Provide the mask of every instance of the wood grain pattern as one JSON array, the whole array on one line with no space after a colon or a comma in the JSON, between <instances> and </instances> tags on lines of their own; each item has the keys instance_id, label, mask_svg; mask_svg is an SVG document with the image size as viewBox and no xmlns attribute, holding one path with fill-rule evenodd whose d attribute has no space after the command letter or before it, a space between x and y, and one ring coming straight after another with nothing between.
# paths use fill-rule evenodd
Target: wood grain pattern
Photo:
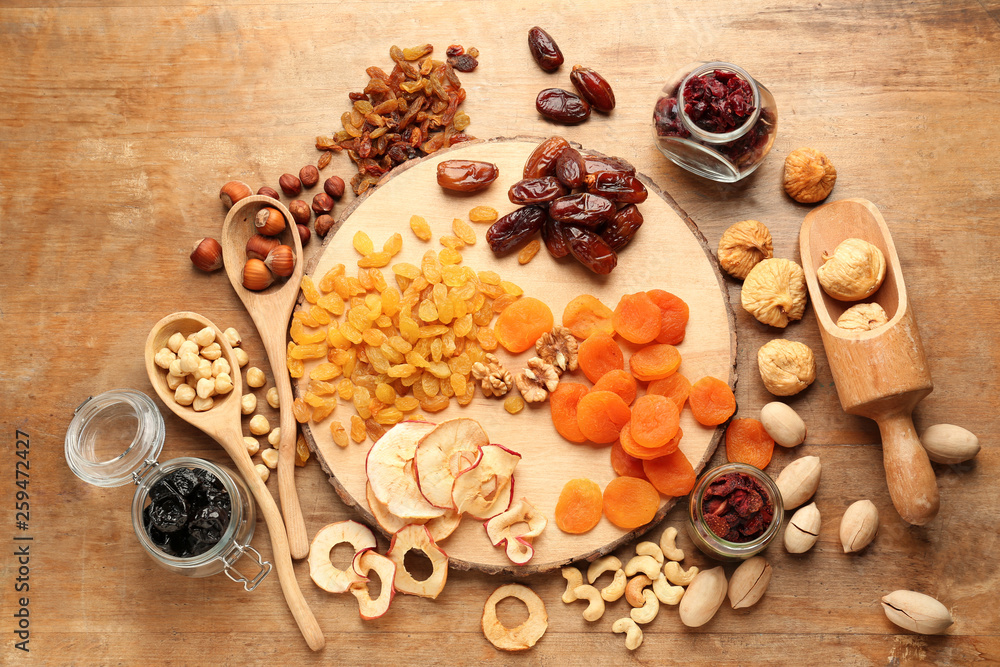
<instances>
[{"instance_id":1,"label":"wood grain pattern","mask_svg":"<svg viewBox=\"0 0 1000 667\"><path fill-rule=\"evenodd\" d=\"M735 332L726 300L720 292L721 275L702 237L694 234L666 200L653 194L640 207L645 221L631 244L620 253L618 266L608 277L593 274L571 258L556 260L543 250L528 265L518 265L515 252L496 257L484 239L488 224L473 224L478 241L462 250L463 264L477 271L493 271L524 289L525 295L543 299L559 323L566 304L579 294L592 294L613 308L622 295L659 287L678 295L690 305L688 336L678 347L684 360L679 371L693 381L710 374L735 385ZM420 266L424 252L442 250L438 238L452 233L452 219L467 220L472 206L490 205L503 215L517 208L507 199L507 189L520 178L525 160L541 139L491 141L459 146L388 174L376 189L345 217L308 273L317 284L335 264L347 265L347 275L355 275L360 256L351 245L355 232L364 231L378 247L393 233L403 234L403 250L392 261ZM458 417L476 418L494 441L523 455L515 473L515 496L529 499L549 520L549 528L534 542L536 554L526 567L513 566L502 551L489 545L480 522L466 518L444 545L455 567L521 575L550 570L567 562L606 553L658 523L677 499L663 498L655 522L632 533L617 528L603 517L596 528L581 535L564 534L554 525L554 509L564 483L579 476L595 480L602 488L616 476L610 465L608 446L573 445L555 431L547 404L531 405L514 418L503 410L502 400L486 399L480 392L468 407L453 405L428 417L437 422ZM371 441L341 449L333 441L328 423L339 419L349 431L350 404L319 424L305 423L303 429L331 476L331 481L347 504L356 505L369 522L374 522L365 500L365 464ZM449 159L481 160L498 166L500 177L486 190L470 195L447 192L436 184L437 163ZM723 435L721 429L702 427L684 410L681 449L699 472ZM536 351L532 348L516 356L499 347L495 353L513 375L521 371ZM411 215L421 215L429 221L434 237L429 243L418 240L407 225ZM296 388L300 397L308 391L309 372L323 360L309 361ZM563 380L588 384L581 371L564 375ZM391 270L383 270L390 285L395 284ZM632 356L628 344L621 342L627 357ZM300 299L300 308L311 305Z\"/></svg>"},{"instance_id":2,"label":"wood grain pattern","mask_svg":"<svg viewBox=\"0 0 1000 667\"><path fill-rule=\"evenodd\" d=\"M1000 475L1000 397L998 180L1000 159L992 133L1000 118L998 2L919 0L724 2L720 0L558 4L477 2L394 3L353 0L272 3L135 0L15 0L0 7L0 57L5 66L0 109L0 411L12 453L15 428L31 434L31 486L31 543L30 654L13 648L16 560L8 547L0 558L0 661L4 664L171 664L285 662L464 664L475 662L581 663L922 665L1000 663L995 479ZM827 153L839 172L832 199L863 197L879 206L893 237L935 388L913 411L918 434L933 423L954 422L978 434L984 448L972 463L934 467L942 500L941 513L924 527L896 520L882 472L879 430L871 420L843 413L828 365L820 358L816 383L789 401L810 427L800 448L776 451L768 471L775 475L798 456L820 455L824 474L815 499L824 519L819 544L804 558L767 550L774 573L767 595L749 610L724 609L702 629L686 630L668 608L644 629L644 646L632 655L609 629L621 605L592 625L581 619L581 604L563 605L561 576L546 573L524 579L548 605L550 630L526 656L498 655L478 629L482 603L505 577L452 570L444 594L434 601L398 595L385 618L363 623L353 597L328 595L311 584L304 562L293 565L298 582L328 641L324 652L311 654L289 614L275 577L250 594L224 577L191 580L161 571L135 543L127 507L133 490L90 488L71 475L60 446L73 409L88 396L115 387L149 388L142 362L144 337L165 313L191 309L241 331L251 360L274 380L252 321L222 274L199 274L186 258L195 239L220 235L225 213L216 194L228 179L275 187L279 176L316 160L313 137L334 131L369 65L389 66L389 45L477 46L482 52L478 71L462 76L471 133L480 138L557 134L594 150L621 155L677 199L713 247L730 224L751 217L769 225L777 256L798 259L797 233L809 208L781 193L782 160L791 150L808 145ZM669 74L694 60L736 61L768 87L778 102L776 145L759 170L741 184L721 185L698 179L667 162L651 144L650 114L656 94ZM739 416L753 416L772 398L757 379L756 349L778 335L822 349L818 324L811 314L781 332L761 325L739 307L739 282L725 281L736 317ZM568 85L568 66L591 65L612 83L619 105L570 129L541 120L532 106L540 88ZM880 596L899 587L929 593L949 606L957 622L943 637L919 637L890 625L878 605ZM295 473L307 532L358 514L339 500L320 465L312 460ZM844 508L861 497L874 501L883 517L878 537L864 552L845 557L836 529ZM225 464L227 456L197 428L171 416L161 402L167 429L165 456L193 455ZM524 37L533 24L549 30L567 56L562 70L546 75L531 60ZM321 176L353 174L348 157L339 154ZM682 538L687 566L712 564ZM266 387L255 391L260 412L276 425L279 414L264 402ZM684 528L684 512L674 507L660 525ZM272 559L262 519L253 544ZM8 544L14 530L8 513L0 537ZM322 250L315 240L304 248L307 262ZM4 479L13 480L13 456L7 454ZM354 200L349 193L336 207L338 217ZM10 481L0 493L11 512Z\"/></svg>"}]
</instances>

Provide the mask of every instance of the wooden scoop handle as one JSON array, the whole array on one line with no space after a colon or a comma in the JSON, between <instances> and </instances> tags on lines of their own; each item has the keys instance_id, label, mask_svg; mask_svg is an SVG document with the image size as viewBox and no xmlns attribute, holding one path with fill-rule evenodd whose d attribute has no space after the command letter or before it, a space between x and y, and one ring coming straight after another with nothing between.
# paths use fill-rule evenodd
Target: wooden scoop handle
<instances>
[{"instance_id":1,"label":"wooden scoop handle","mask_svg":"<svg viewBox=\"0 0 1000 667\"><path fill-rule=\"evenodd\" d=\"M935 517L939 508L939 495L934 472L926 452L919 440L909 411L890 413L876 420L881 432L885 472L891 499L900 516L910 524L924 525Z\"/></svg>"},{"instance_id":2,"label":"wooden scoop handle","mask_svg":"<svg viewBox=\"0 0 1000 667\"><path fill-rule=\"evenodd\" d=\"M273 557L279 580L286 602L302 634L311 650L317 651L325 647L325 639L317 621L304 598L295 577L286 534L280 511L266 486L257 473L246 451L241 434L231 434L218 434L217 439L230 455L255 498L267 525L272 547Z\"/></svg>"}]
</instances>

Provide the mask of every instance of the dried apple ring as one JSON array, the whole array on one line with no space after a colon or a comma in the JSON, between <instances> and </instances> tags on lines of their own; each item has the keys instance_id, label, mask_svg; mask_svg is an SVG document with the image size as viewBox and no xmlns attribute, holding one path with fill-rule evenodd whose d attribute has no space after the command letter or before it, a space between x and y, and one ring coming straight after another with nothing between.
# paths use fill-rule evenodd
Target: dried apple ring
<instances>
[{"instance_id":1,"label":"dried apple ring","mask_svg":"<svg viewBox=\"0 0 1000 667\"><path fill-rule=\"evenodd\" d=\"M333 565L330 556L334 547L343 543L349 543L354 547L355 556L362 551L376 546L375 536L368 527L354 521L347 520L327 525L318 532L311 543L308 558L310 576L319 587L328 592L335 593L347 592L352 585L363 581L363 577L353 569L341 570Z\"/></svg>"},{"instance_id":2,"label":"dried apple ring","mask_svg":"<svg viewBox=\"0 0 1000 667\"><path fill-rule=\"evenodd\" d=\"M544 634L547 628L547 613L543 602L540 597L529 588L520 584L506 584L495 590L486 601L482 618L482 628L485 636L496 648L507 651L521 651L532 647ZM521 624L513 628L507 628L499 620L496 613L496 605L502 600L512 596L522 601L528 607L528 618Z\"/></svg>"},{"instance_id":3,"label":"dried apple ring","mask_svg":"<svg viewBox=\"0 0 1000 667\"><path fill-rule=\"evenodd\" d=\"M386 555L396 566L393 582L395 589L402 593L434 599L442 592L446 584L448 569L448 556L434 541L426 526L417 524L409 524L394 534ZM406 553L412 549L419 550L427 556L433 567L431 575L424 580L418 581L407 571L404 562Z\"/></svg>"},{"instance_id":4,"label":"dried apple ring","mask_svg":"<svg viewBox=\"0 0 1000 667\"><path fill-rule=\"evenodd\" d=\"M352 566L362 581L351 585L350 591L358 601L360 617L366 620L372 620L378 618L386 613L396 592L394 584L396 565L385 556L378 554L372 547L363 549L355 555ZM380 579L380 594L374 601L370 596L368 588L368 574L374 570Z\"/></svg>"}]
</instances>

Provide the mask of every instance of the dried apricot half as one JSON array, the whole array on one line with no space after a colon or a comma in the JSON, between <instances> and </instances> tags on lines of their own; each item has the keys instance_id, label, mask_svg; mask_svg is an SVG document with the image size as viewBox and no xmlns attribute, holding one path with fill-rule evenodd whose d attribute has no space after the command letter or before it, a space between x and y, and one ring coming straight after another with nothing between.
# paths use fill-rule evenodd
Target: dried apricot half
<instances>
[{"instance_id":1,"label":"dried apricot half","mask_svg":"<svg viewBox=\"0 0 1000 667\"><path fill-rule=\"evenodd\" d=\"M603 506L605 516L615 525L626 530L631 530L651 522L655 517L660 501L659 491L648 481L640 478L627 476L614 478L609 482L604 491Z\"/></svg>"},{"instance_id":2,"label":"dried apricot half","mask_svg":"<svg viewBox=\"0 0 1000 667\"><path fill-rule=\"evenodd\" d=\"M565 382L560 382L555 390L549 396L550 411L553 424L559 434L570 442L579 443L584 443L588 439L580 430L577 419L577 411L579 402L590 390L587 386L579 383Z\"/></svg>"},{"instance_id":3,"label":"dried apricot half","mask_svg":"<svg viewBox=\"0 0 1000 667\"><path fill-rule=\"evenodd\" d=\"M580 431L588 439L596 443L612 443L616 440L622 427L629 421L631 414L629 407L619 395L610 391L591 391L581 398L577 406L577 420Z\"/></svg>"},{"instance_id":4,"label":"dried apricot half","mask_svg":"<svg viewBox=\"0 0 1000 667\"><path fill-rule=\"evenodd\" d=\"M551 310L544 302L532 297L523 297L506 307L498 316L494 329L494 333L497 340L504 348L513 353L519 353L531 348L542 334L551 330L553 326L554 320Z\"/></svg>"},{"instance_id":5,"label":"dried apricot half","mask_svg":"<svg viewBox=\"0 0 1000 667\"><path fill-rule=\"evenodd\" d=\"M640 446L653 449L667 444L676 434L679 427L679 420L680 416L675 404L668 398L654 394L648 394L639 398L632 407L631 420L629 425L631 438Z\"/></svg>"},{"instance_id":6,"label":"dried apricot half","mask_svg":"<svg viewBox=\"0 0 1000 667\"><path fill-rule=\"evenodd\" d=\"M763 469L768 465L772 457L775 441L767 432L759 420L751 418L733 419L726 431L726 451L728 461L744 463Z\"/></svg>"},{"instance_id":7,"label":"dried apricot half","mask_svg":"<svg viewBox=\"0 0 1000 667\"><path fill-rule=\"evenodd\" d=\"M610 371L624 368L624 356L618 344L611 335L604 332L596 332L578 345L578 363L579 367L590 381L595 383L604 375Z\"/></svg>"},{"instance_id":8,"label":"dried apricot half","mask_svg":"<svg viewBox=\"0 0 1000 667\"><path fill-rule=\"evenodd\" d=\"M622 296L614 312L612 319L614 330L626 340L638 344L644 344L653 341L659 334L662 316L660 309L644 291L633 294L627 294Z\"/></svg>"},{"instance_id":9,"label":"dried apricot half","mask_svg":"<svg viewBox=\"0 0 1000 667\"><path fill-rule=\"evenodd\" d=\"M624 476L645 478L642 460L631 455L625 451L620 441L616 441L610 449L610 460L613 470L620 476Z\"/></svg>"},{"instance_id":10,"label":"dried apricot half","mask_svg":"<svg viewBox=\"0 0 1000 667\"><path fill-rule=\"evenodd\" d=\"M645 475L658 491L666 496L677 497L687 495L694 487L696 476L690 461L680 449L671 454L642 462Z\"/></svg>"},{"instance_id":11,"label":"dried apricot half","mask_svg":"<svg viewBox=\"0 0 1000 667\"><path fill-rule=\"evenodd\" d=\"M689 316L689 307L680 297L660 289L646 291L648 295L661 311L661 318L660 333L655 337L656 342L674 345L680 344L684 339Z\"/></svg>"},{"instance_id":12,"label":"dried apricot half","mask_svg":"<svg viewBox=\"0 0 1000 667\"><path fill-rule=\"evenodd\" d=\"M680 412L686 403L691 390L691 383L683 374L675 373L665 378L649 382L647 389L647 394L656 394L664 396L672 400L677 406Z\"/></svg>"},{"instance_id":13,"label":"dried apricot half","mask_svg":"<svg viewBox=\"0 0 1000 667\"><path fill-rule=\"evenodd\" d=\"M622 369L615 369L604 374L593 386L593 390L598 391L611 391L619 395L630 406L635 399L637 394L637 383L635 377L628 372Z\"/></svg>"},{"instance_id":14,"label":"dried apricot half","mask_svg":"<svg viewBox=\"0 0 1000 667\"><path fill-rule=\"evenodd\" d=\"M563 325L568 328L575 337L583 340L600 331L610 335L614 333L614 328L612 322L613 311L596 297L588 294L583 294L570 301L564 310L562 321Z\"/></svg>"},{"instance_id":15,"label":"dried apricot half","mask_svg":"<svg viewBox=\"0 0 1000 667\"><path fill-rule=\"evenodd\" d=\"M653 344L642 348L633 354L629 360L629 366L634 376L640 381L650 381L662 379L668 377L677 371L681 362L681 355L673 345L667 344Z\"/></svg>"},{"instance_id":16,"label":"dried apricot half","mask_svg":"<svg viewBox=\"0 0 1000 667\"><path fill-rule=\"evenodd\" d=\"M736 410L736 404L735 397L729 385L717 378L710 376L706 376L693 383L689 397L689 402L692 413L697 421L702 425L713 426L721 424L734 414Z\"/></svg>"},{"instance_id":17,"label":"dried apricot half","mask_svg":"<svg viewBox=\"0 0 1000 667\"><path fill-rule=\"evenodd\" d=\"M589 479L579 478L569 480L564 486L559 496L555 510L555 518L557 526L564 532L574 534L586 533L598 524L602 515L603 507L603 500L601 490L597 483Z\"/></svg>"}]
</instances>

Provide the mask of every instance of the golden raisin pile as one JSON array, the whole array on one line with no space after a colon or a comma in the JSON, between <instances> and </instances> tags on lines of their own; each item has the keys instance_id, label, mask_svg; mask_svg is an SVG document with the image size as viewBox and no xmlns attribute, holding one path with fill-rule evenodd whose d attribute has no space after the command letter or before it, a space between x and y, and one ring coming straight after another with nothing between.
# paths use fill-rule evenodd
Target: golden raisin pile
<instances>
[{"instance_id":1,"label":"golden raisin pile","mask_svg":"<svg viewBox=\"0 0 1000 667\"><path fill-rule=\"evenodd\" d=\"M359 443L370 437L376 441L387 429L418 409L432 414L446 408L454 396L459 405L468 405L474 397L476 382L471 376L473 365L499 346L491 325L494 317L523 294L523 290L491 270L477 272L462 263L461 248L476 241L472 227L457 219L453 224L454 236L441 237L442 251L427 250L419 266L402 262L391 265L389 278L382 270L402 248L401 234L393 234L378 251L366 232L357 231L352 242L359 255L357 276L348 276L344 264L334 265L317 284L307 275L302 280L302 293L311 307L294 313L287 351L288 369L293 378L302 378L306 360L326 359L311 369L306 393L293 404L296 421L320 423L332 414L339 400L353 402L350 432L335 418L330 426L334 441L346 448L349 437ZM416 229L424 230L423 221L417 219Z\"/></svg>"}]
</instances>

